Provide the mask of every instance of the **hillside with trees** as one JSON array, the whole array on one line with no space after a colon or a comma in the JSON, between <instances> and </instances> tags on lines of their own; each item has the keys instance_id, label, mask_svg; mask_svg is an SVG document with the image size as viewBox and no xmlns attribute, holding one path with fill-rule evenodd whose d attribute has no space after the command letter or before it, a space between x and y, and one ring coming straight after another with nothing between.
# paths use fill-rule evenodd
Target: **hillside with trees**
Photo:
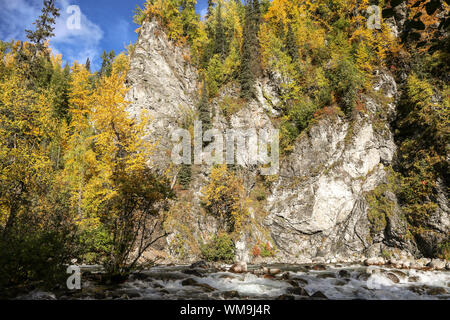
<instances>
[{"instance_id":1,"label":"hillside with trees","mask_svg":"<svg viewBox=\"0 0 450 320\"><path fill-rule=\"evenodd\" d=\"M161 172L153 163L158 142L149 138L148 126L154 119L144 111L138 117L130 115L129 108L136 102L127 100L135 46L131 45L122 53L104 52L100 71L93 71L90 61L63 65L63 57L53 54L50 45L59 11L53 0L46 0L33 30L26 30L28 41L0 42L0 223L0 292L6 297L27 286L52 288L65 282L67 265L73 262L103 265L108 278L119 281L138 268L152 265L155 261L144 258L146 251L169 238L166 249L179 261L198 259L232 262L237 254L236 244L243 237L252 238L246 245L255 258L275 259L278 253L287 255L267 230L256 220L265 218L275 206L267 200L282 188L290 188L289 201L296 197L304 180L317 173L311 169L303 176L297 175L284 185L282 175L265 177L228 165L219 165L206 169L184 164L172 171ZM383 165L386 178L364 194L367 207L367 243L373 244L381 233L387 246L408 251L416 257L450 259L450 239L447 231L449 171L448 162L450 99L449 74L449 2L430 0L389 0L373 3L367 0L246 0L211 0L205 18L196 13L196 0L148 0L134 12L140 38L147 23L156 22L172 46L188 49L189 54L182 58L198 71L197 104L191 107L190 118L176 119L192 132L194 118L203 121L205 131L218 123L220 114L227 121L241 117L247 107L262 97L272 103L273 113L264 111L271 124L280 131L281 161L297 160L303 139L314 138L339 123L345 123L346 132L341 140L350 145L354 136L365 122L383 134L387 130L396 146L395 157ZM389 74L396 85L396 96L387 98L373 88L380 74ZM197 238L193 231L205 216L214 218L218 225L215 234ZM397 208L406 221L404 234L392 236L389 232ZM374 4L382 7L380 25L368 29L369 7ZM332 166L315 168L325 176L342 164L337 162ZM386 108L371 112L369 102L370 98ZM270 83L273 93L264 92L263 81ZM387 115L390 104L395 104L395 116ZM368 179L370 172L355 180ZM283 171L296 170L294 164ZM311 231L312 236L322 232Z\"/></svg>"}]
</instances>

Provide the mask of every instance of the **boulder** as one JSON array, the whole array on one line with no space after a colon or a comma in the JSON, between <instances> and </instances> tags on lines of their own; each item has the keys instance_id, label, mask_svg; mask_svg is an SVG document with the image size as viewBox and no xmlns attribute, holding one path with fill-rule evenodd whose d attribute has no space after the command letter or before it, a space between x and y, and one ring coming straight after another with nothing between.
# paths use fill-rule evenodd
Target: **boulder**
<instances>
[{"instance_id":1,"label":"boulder","mask_svg":"<svg viewBox=\"0 0 450 320\"><path fill-rule=\"evenodd\" d=\"M305 289L300 287L295 287L293 288L288 288L287 291L288 293L305 297L309 297L309 295Z\"/></svg>"},{"instance_id":2,"label":"boulder","mask_svg":"<svg viewBox=\"0 0 450 320\"><path fill-rule=\"evenodd\" d=\"M394 283L396 283L396 284L400 282L400 280L395 274L391 273L387 273L386 276L389 279Z\"/></svg>"},{"instance_id":3,"label":"boulder","mask_svg":"<svg viewBox=\"0 0 450 320\"><path fill-rule=\"evenodd\" d=\"M350 272L346 270L340 270L338 274L339 277L342 278L350 278L351 276Z\"/></svg>"},{"instance_id":4,"label":"boulder","mask_svg":"<svg viewBox=\"0 0 450 320\"><path fill-rule=\"evenodd\" d=\"M320 291L315 292L312 296L311 294L311 298L320 299L324 299L328 300L328 298L325 294Z\"/></svg>"},{"instance_id":5,"label":"boulder","mask_svg":"<svg viewBox=\"0 0 450 320\"><path fill-rule=\"evenodd\" d=\"M247 272L247 263L245 262L237 262L230 267L229 272L236 273L242 273Z\"/></svg>"},{"instance_id":6,"label":"boulder","mask_svg":"<svg viewBox=\"0 0 450 320\"><path fill-rule=\"evenodd\" d=\"M441 287L434 287L426 290L426 293L429 295L445 295L447 294L447 290L445 288Z\"/></svg>"},{"instance_id":7,"label":"boulder","mask_svg":"<svg viewBox=\"0 0 450 320\"><path fill-rule=\"evenodd\" d=\"M427 265L430 267L435 270L442 270L446 268L446 261L439 259L434 259Z\"/></svg>"},{"instance_id":8,"label":"boulder","mask_svg":"<svg viewBox=\"0 0 450 320\"><path fill-rule=\"evenodd\" d=\"M322 271L327 270L327 267L325 265L321 264L316 264L318 265L314 265L312 268L313 270L318 271Z\"/></svg>"},{"instance_id":9,"label":"boulder","mask_svg":"<svg viewBox=\"0 0 450 320\"><path fill-rule=\"evenodd\" d=\"M197 262L196 262L192 264L191 264L189 268L194 269L200 268L205 269L209 268L209 264L206 262L202 260Z\"/></svg>"},{"instance_id":10,"label":"boulder","mask_svg":"<svg viewBox=\"0 0 450 320\"><path fill-rule=\"evenodd\" d=\"M369 258L364 261L364 265L368 266L375 265L383 265L387 262L381 257L371 257L373 258Z\"/></svg>"},{"instance_id":11,"label":"boulder","mask_svg":"<svg viewBox=\"0 0 450 320\"><path fill-rule=\"evenodd\" d=\"M240 298L240 295L238 291L233 290L231 291L226 291L222 293L224 298L227 299Z\"/></svg>"}]
</instances>

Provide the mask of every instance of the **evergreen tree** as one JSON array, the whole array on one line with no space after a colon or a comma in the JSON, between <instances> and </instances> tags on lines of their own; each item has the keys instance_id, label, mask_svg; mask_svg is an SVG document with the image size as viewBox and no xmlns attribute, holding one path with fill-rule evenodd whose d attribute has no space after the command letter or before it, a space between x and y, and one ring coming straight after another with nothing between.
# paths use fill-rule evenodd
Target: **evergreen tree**
<instances>
[{"instance_id":1,"label":"evergreen tree","mask_svg":"<svg viewBox=\"0 0 450 320\"><path fill-rule=\"evenodd\" d=\"M105 50L101 57L102 59L102 65L100 71L100 77L106 76L110 76L112 71L112 65L115 57L115 53L114 50L113 50L108 53Z\"/></svg>"},{"instance_id":2,"label":"evergreen tree","mask_svg":"<svg viewBox=\"0 0 450 320\"><path fill-rule=\"evenodd\" d=\"M245 21L243 33L243 43L241 61L241 72L240 76L241 90L241 96L244 98L251 98L254 94L254 86L255 78L261 75L262 70L259 63L260 59L259 50L258 33L261 22L261 16L259 0L250 1L246 4L245 13Z\"/></svg>"},{"instance_id":3,"label":"evergreen tree","mask_svg":"<svg viewBox=\"0 0 450 320\"><path fill-rule=\"evenodd\" d=\"M197 35L199 26L198 24L199 20L198 16L195 11L196 0L182 0L180 4L180 14L183 31L183 36L187 37L188 41L191 41Z\"/></svg>"},{"instance_id":4,"label":"evergreen tree","mask_svg":"<svg viewBox=\"0 0 450 320\"><path fill-rule=\"evenodd\" d=\"M44 6L42 9L42 13L40 17L33 23L36 27L36 31L26 30L27 36L31 43L35 44L37 52L43 52L45 48L45 41L50 38L54 36L54 29L53 25L55 24L56 18L60 16L59 9L55 7L55 0L44 0Z\"/></svg>"},{"instance_id":5,"label":"evergreen tree","mask_svg":"<svg viewBox=\"0 0 450 320\"><path fill-rule=\"evenodd\" d=\"M208 0L208 5L207 14L206 18L208 19L210 16L212 12L212 9L214 5L213 4L213 0Z\"/></svg>"},{"instance_id":6,"label":"evergreen tree","mask_svg":"<svg viewBox=\"0 0 450 320\"><path fill-rule=\"evenodd\" d=\"M218 54L223 58L221 59L225 58L226 54L226 38L223 21L222 12L222 6L220 1L218 5L215 32L214 54Z\"/></svg>"},{"instance_id":7,"label":"evergreen tree","mask_svg":"<svg viewBox=\"0 0 450 320\"><path fill-rule=\"evenodd\" d=\"M199 120L202 122L203 126L203 130L207 130L211 128L211 118L209 105L208 96L208 92L207 90L205 81L203 81L202 97L198 108L199 114Z\"/></svg>"},{"instance_id":8,"label":"evergreen tree","mask_svg":"<svg viewBox=\"0 0 450 320\"><path fill-rule=\"evenodd\" d=\"M189 187L191 180L192 173L192 169L190 164L182 164L178 175L179 182L182 187L186 189L189 188Z\"/></svg>"},{"instance_id":9,"label":"evergreen tree","mask_svg":"<svg viewBox=\"0 0 450 320\"><path fill-rule=\"evenodd\" d=\"M87 71L91 72L91 63L89 57L88 57L85 63L85 67Z\"/></svg>"},{"instance_id":10,"label":"evergreen tree","mask_svg":"<svg viewBox=\"0 0 450 320\"><path fill-rule=\"evenodd\" d=\"M288 31L286 35L286 48L287 52L293 61L297 61L299 58L298 51L298 47L293 30L291 24L289 24L288 27Z\"/></svg>"}]
</instances>

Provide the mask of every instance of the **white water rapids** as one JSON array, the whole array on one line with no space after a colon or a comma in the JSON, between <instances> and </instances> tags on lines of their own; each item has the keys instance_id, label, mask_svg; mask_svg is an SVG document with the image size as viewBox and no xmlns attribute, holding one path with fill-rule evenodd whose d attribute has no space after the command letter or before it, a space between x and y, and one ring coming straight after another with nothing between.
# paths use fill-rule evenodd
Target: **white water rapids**
<instances>
[{"instance_id":1,"label":"white water rapids","mask_svg":"<svg viewBox=\"0 0 450 320\"><path fill-rule=\"evenodd\" d=\"M89 280L82 280L82 289L77 292L55 294L51 292L34 291L18 299L161 299L167 300L174 299L278 299L282 298L297 299L308 299L313 295L320 292L322 298L335 299L362 299L366 300L395 299L407 300L412 299L450 299L450 271L438 271L400 270L383 267L365 267L357 265L343 266L326 266L325 270L317 271L310 267L301 266L277 265L281 271L275 278L251 273L237 274L209 270L191 269L185 266L170 267L164 266L156 267L143 271L136 275L131 275L129 280L120 285L110 286L101 285ZM255 265L250 270L258 269Z\"/></svg>"}]
</instances>

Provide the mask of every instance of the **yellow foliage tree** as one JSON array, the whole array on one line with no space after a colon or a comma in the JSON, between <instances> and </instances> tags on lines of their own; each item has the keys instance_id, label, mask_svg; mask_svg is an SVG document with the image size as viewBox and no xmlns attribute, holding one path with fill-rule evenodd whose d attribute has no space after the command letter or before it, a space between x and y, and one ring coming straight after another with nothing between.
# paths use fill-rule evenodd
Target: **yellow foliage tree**
<instances>
[{"instance_id":1,"label":"yellow foliage tree","mask_svg":"<svg viewBox=\"0 0 450 320\"><path fill-rule=\"evenodd\" d=\"M243 187L242 182L234 173L228 171L226 165L221 165L211 169L210 183L202 190L203 195L202 200L206 209L220 219L222 226L231 232L239 231L248 214L246 203L245 191Z\"/></svg>"}]
</instances>

